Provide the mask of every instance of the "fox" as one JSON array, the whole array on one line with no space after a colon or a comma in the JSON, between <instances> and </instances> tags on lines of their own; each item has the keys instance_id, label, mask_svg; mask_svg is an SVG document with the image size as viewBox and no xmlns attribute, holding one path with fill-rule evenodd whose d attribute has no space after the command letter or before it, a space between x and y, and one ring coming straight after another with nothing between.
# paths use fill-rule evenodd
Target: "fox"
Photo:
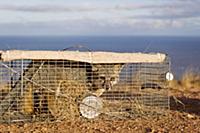
<instances>
[{"instance_id":1,"label":"fox","mask_svg":"<svg viewBox=\"0 0 200 133\"><path fill-rule=\"evenodd\" d=\"M76 62L68 61L62 62L64 61L57 61L56 65L54 61L47 62L39 61L34 61L29 64L24 72L23 77L25 77L32 81L29 81L25 80L24 83L24 91L22 99L21 108L21 112L26 115L30 115L35 114L33 115L44 113L49 111L53 116L57 117L59 114L59 109L61 108L67 110L67 108L63 106L64 107L59 107L62 105L58 105L59 102L63 102L64 104L64 101L59 101L61 97L67 95L69 98L74 97L74 92L78 92L77 93L87 89L85 86L86 86L88 78L87 79L88 75L87 72L89 72L91 68L90 64ZM15 83L19 86L21 82L20 82ZM69 91L66 90L69 89ZM79 87L81 88L76 88Z\"/></svg>"},{"instance_id":2,"label":"fox","mask_svg":"<svg viewBox=\"0 0 200 133\"><path fill-rule=\"evenodd\" d=\"M54 117L60 114L56 111L58 110L57 103L57 98L59 98L59 94L64 94L66 93L61 91L67 88L71 89L72 92L75 87L75 83L77 86L82 86L83 90L90 90L88 91L99 98L105 91L111 90L113 86L119 82L120 77L120 73L123 67L123 64L83 64L74 62L64 62L65 67L62 66L64 64L57 62L56 66L53 62L47 62L43 63L39 62L34 62L30 64L25 72L24 76L28 77L39 84L42 84L45 88L49 88L55 92L48 93L47 94L48 90L39 92L42 94L36 93L38 87L37 85L29 86L27 82L26 87L26 92L24 95L23 105L22 109L24 114L34 114L41 110L40 108L48 109ZM46 101L47 105L44 106L38 103L44 103L41 101ZM67 95L71 94L66 90ZM63 86L64 83L67 86ZM76 90L81 91L82 90ZM41 66L42 63L42 68ZM47 79L44 78L49 78ZM79 89L81 88L76 88Z\"/></svg>"},{"instance_id":3,"label":"fox","mask_svg":"<svg viewBox=\"0 0 200 133\"><path fill-rule=\"evenodd\" d=\"M92 94L93 94L99 97L106 91L107 91L111 90L113 86L119 82L120 77L120 73L124 65L122 64L93 64L92 68L91 81L91 88Z\"/></svg>"}]
</instances>

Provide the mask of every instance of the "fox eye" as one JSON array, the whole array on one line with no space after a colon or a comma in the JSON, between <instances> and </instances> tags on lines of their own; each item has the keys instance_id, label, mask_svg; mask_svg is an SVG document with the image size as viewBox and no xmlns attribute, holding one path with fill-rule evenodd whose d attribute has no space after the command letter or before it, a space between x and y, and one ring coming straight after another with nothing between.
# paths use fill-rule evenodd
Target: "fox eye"
<instances>
[{"instance_id":1,"label":"fox eye","mask_svg":"<svg viewBox=\"0 0 200 133\"><path fill-rule=\"evenodd\" d=\"M110 79L111 81L115 81L115 77L111 77Z\"/></svg>"},{"instance_id":2,"label":"fox eye","mask_svg":"<svg viewBox=\"0 0 200 133\"><path fill-rule=\"evenodd\" d=\"M106 76L104 74L100 74L99 77L99 79L104 80L106 79Z\"/></svg>"},{"instance_id":3,"label":"fox eye","mask_svg":"<svg viewBox=\"0 0 200 133\"><path fill-rule=\"evenodd\" d=\"M101 76L99 77L101 80L105 80L105 76Z\"/></svg>"}]
</instances>

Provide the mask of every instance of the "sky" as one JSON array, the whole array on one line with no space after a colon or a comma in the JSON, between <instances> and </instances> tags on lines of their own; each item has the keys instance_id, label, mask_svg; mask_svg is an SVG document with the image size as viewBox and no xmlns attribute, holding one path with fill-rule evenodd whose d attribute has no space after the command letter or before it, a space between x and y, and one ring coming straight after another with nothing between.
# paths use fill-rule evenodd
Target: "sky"
<instances>
[{"instance_id":1,"label":"sky","mask_svg":"<svg viewBox=\"0 0 200 133\"><path fill-rule=\"evenodd\" d=\"M180 36L200 36L200 0L0 0L0 35L75 35L88 36L121 35L157 35Z\"/></svg>"}]
</instances>

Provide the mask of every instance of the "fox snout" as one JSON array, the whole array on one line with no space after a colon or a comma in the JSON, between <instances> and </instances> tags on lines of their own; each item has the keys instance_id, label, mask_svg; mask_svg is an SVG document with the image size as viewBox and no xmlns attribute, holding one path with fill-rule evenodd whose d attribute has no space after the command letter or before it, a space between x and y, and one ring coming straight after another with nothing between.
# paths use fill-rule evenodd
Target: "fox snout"
<instances>
[{"instance_id":1,"label":"fox snout","mask_svg":"<svg viewBox=\"0 0 200 133\"><path fill-rule=\"evenodd\" d=\"M105 90L111 90L112 87L111 84L112 83L106 82L104 86Z\"/></svg>"},{"instance_id":2,"label":"fox snout","mask_svg":"<svg viewBox=\"0 0 200 133\"><path fill-rule=\"evenodd\" d=\"M112 86L112 82L109 80L105 80L104 86L103 84L105 90L111 90L113 85Z\"/></svg>"}]
</instances>

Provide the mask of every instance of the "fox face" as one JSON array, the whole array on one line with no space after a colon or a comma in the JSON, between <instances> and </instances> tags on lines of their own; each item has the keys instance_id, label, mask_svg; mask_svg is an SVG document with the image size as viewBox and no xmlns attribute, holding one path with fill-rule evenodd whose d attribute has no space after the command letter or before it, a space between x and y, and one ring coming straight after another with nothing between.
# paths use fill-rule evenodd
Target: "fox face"
<instances>
[{"instance_id":1,"label":"fox face","mask_svg":"<svg viewBox=\"0 0 200 133\"><path fill-rule=\"evenodd\" d=\"M118 83L119 79L119 75L121 71L121 70L123 67L123 65L119 64L108 64L110 65L104 64L94 64L92 70L92 90L99 93L99 95L105 91L107 90L111 90L114 85Z\"/></svg>"}]
</instances>

